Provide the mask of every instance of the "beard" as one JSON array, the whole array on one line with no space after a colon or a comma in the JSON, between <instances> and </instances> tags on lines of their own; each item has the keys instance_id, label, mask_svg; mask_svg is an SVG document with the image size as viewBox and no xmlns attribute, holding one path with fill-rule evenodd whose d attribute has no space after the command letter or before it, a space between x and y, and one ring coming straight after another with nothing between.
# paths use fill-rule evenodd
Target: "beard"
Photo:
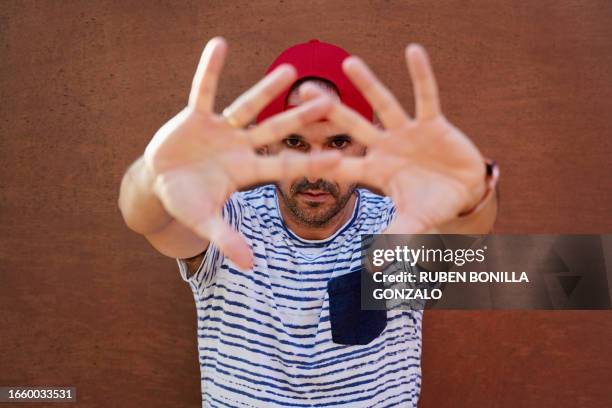
<instances>
[{"instance_id":1,"label":"beard","mask_svg":"<svg viewBox=\"0 0 612 408\"><path fill-rule=\"evenodd\" d=\"M354 191L357 185L355 184L351 185L346 193L341 195L339 188L334 183L321 179L317 180L315 183L311 183L305 178L291 185L290 190L287 194L281 187L277 185L277 189L280 193L281 198L286 207L300 224L312 227L319 227L324 226L338 214L346 205ZM309 190L320 190L329 193L333 199L331 207L325 203L313 202L302 204L297 200L297 194L308 191Z\"/></svg>"}]
</instances>

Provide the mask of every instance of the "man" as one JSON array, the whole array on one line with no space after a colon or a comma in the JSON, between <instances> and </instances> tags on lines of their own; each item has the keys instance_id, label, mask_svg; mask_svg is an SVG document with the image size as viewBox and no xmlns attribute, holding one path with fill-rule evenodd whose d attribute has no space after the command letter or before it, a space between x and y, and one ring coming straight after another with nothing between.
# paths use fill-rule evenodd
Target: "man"
<instances>
[{"instance_id":1,"label":"man","mask_svg":"<svg viewBox=\"0 0 612 408\"><path fill-rule=\"evenodd\" d=\"M361 60L332 45L316 41L296 45L283 52L271 66L268 75L217 116L213 111L216 88L227 47L224 40L216 37L207 44L195 76L187 107L158 131L141 157L129 168L122 182L119 205L128 227L144 235L159 252L178 259L181 275L190 285L196 299L203 407L295 407L317 406L375 407L416 406L420 389L421 312L391 309L385 314L365 314L344 308L361 265L360 240L361 234L438 232L459 233L485 233L491 229L496 213L494 179L477 147L441 115L435 80L423 48L414 44L405 50L416 99L416 117L411 119ZM382 123L373 125L373 109ZM249 125L257 115L257 125Z\"/></svg>"}]
</instances>

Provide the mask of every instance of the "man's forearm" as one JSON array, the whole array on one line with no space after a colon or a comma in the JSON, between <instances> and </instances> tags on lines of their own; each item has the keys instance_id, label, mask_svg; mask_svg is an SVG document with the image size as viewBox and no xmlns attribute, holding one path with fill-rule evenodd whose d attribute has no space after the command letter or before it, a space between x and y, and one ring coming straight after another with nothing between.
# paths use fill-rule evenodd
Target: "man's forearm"
<instances>
[{"instance_id":1,"label":"man's forearm","mask_svg":"<svg viewBox=\"0 0 612 408\"><path fill-rule=\"evenodd\" d=\"M118 204L125 221L128 226L134 231L144 235L150 234L159 231L169 224L173 218L167 212L158 198L153 192L152 187L154 181L154 177L146 167L142 156L134 162L126 172L123 178L120 189Z\"/></svg>"}]
</instances>

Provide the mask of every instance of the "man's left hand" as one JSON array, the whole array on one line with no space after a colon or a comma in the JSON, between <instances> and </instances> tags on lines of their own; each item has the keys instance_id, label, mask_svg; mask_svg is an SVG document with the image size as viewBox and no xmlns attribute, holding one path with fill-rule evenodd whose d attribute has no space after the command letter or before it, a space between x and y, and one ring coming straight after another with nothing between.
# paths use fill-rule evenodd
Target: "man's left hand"
<instances>
[{"instance_id":1,"label":"man's left hand","mask_svg":"<svg viewBox=\"0 0 612 408\"><path fill-rule=\"evenodd\" d=\"M484 158L469 138L447 120L441 112L436 81L425 51L421 46L413 44L406 48L406 59L413 85L416 104L416 114L414 119L407 114L392 94L360 59L354 56L346 59L343 64L344 71L360 90L375 110L384 128L377 127L351 109L340 103L336 103L328 115L328 119L340 126L351 136L368 147L366 155L358 158L344 158L333 172L335 180L354 182L380 190L394 201L397 213L394 221L384 233L411 234L426 232L455 218L462 212L476 206L486 191ZM303 90L305 94L313 94L317 91L311 87Z\"/></svg>"}]
</instances>

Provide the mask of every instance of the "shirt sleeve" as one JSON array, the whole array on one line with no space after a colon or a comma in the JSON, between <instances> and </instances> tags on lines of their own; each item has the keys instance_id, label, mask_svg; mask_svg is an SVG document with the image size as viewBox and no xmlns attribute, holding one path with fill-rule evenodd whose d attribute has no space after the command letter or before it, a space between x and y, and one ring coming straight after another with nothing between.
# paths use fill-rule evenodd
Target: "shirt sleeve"
<instances>
[{"instance_id":1,"label":"shirt sleeve","mask_svg":"<svg viewBox=\"0 0 612 408\"><path fill-rule=\"evenodd\" d=\"M205 252L201 262L196 270L190 274L187 262L183 259L177 257L177 261L181 278L189 284L195 292L212 283L213 283L217 270L221 267L223 260L223 254L215 244L211 242ZM225 204L222 211L223 219L238 232L242 224L242 219L244 212L244 202L239 195L241 193L233 193Z\"/></svg>"},{"instance_id":2,"label":"shirt sleeve","mask_svg":"<svg viewBox=\"0 0 612 408\"><path fill-rule=\"evenodd\" d=\"M396 215L396 208L393 202L390 197L385 197L383 210L381 212L379 232L377 233L382 233L391 224L394 219Z\"/></svg>"}]
</instances>

